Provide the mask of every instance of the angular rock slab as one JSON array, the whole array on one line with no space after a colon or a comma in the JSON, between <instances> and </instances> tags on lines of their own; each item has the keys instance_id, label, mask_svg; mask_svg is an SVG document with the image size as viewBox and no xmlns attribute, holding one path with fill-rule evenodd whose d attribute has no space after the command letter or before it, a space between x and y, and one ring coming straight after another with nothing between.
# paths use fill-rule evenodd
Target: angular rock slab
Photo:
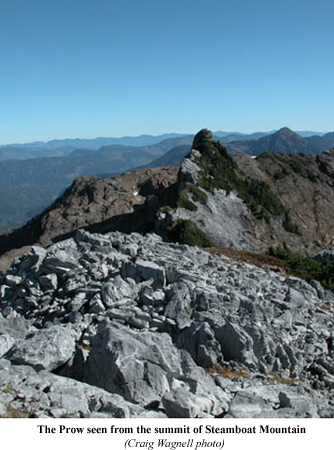
<instances>
[{"instance_id":1,"label":"angular rock slab","mask_svg":"<svg viewBox=\"0 0 334 450\"><path fill-rule=\"evenodd\" d=\"M218 417L224 415L228 408L228 401L230 400L227 395L217 388L210 390L202 386L198 386L193 391L189 390L184 386L172 390L163 396L162 401L167 416L173 418L191 418Z\"/></svg>"},{"instance_id":2,"label":"angular rock slab","mask_svg":"<svg viewBox=\"0 0 334 450\"><path fill-rule=\"evenodd\" d=\"M253 341L249 335L245 331L242 327L235 323L228 322L224 325L223 325L217 334L217 338L221 346L223 356L227 360L234 360L242 363L251 368L255 369L257 360L253 352Z\"/></svg>"},{"instance_id":3,"label":"angular rock slab","mask_svg":"<svg viewBox=\"0 0 334 450\"><path fill-rule=\"evenodd\" d=\"M307 389L302 386L292 386L281 384L273 385L248 387L238 391L229 406L229 410L227 418L256 418L271 417L282 418L287 417L314 418L318 417L316 402L316 394Z\"/></svg>"},{"instance_id":4,"label":"angular rock slab","mask_svg":"<svg viewBox=\"0 0 334 450\"><path fill-rule=\"evenodd\" d=\"M176 341L178 348L182 348L189 352L193 359L199 366L206 367L211 367L222 359L221 350L218 342L215 338L214 333L207 322L199 323L192 322L191 326L185 329L177 336Z\"/></svg>"},{"instance_id":5,"label":"angular rock slab","mask_svg":"<svg viewBox=\"0 0 334 450\"><path fill-rule=\"evenodd\" d=\"M97 334L93 340L93 345L85 367L84 381L109 391L122 395L126 400L149 407L160 402L162 396L170 391L181 387L185 391L193 392L189 396L193 398L197 392L207 397L204 410L199 405L196 410L196 415L201 416L220 414L226 407L226 398L222 390L218 389L211 378L207 375L203 369L198 367L187 352L175 348L169 335L149 332L136 332L122 325L105 322L100 325ZM188 406L187 412L181 417L187 417L194 410ZM175 409L170 407L167 413L174 413ZM168 404L168 399L164 402Z\"/></svg>"},{"instance_id":6,"label":"angular rock slab","mask_svg":"<svg viewBox=\"0 0 334 450\"><path fill-rule=\"evenodd\" d=\"M118 395L109 393L101 389L67 378L55 375L44 370L37 372L31 367L10 365L9 361L0 362L0 414L4 416L8 415L9 410L32 417L101 417L124 418L137 417L141 415L145 416L145 411L138 406L127 402Z\"/></svg>"},{"instance_id":7,"label":"angular rock slab","mask_svg":"<svg viewBox=\"0 0 334 450\"><path fill-rule=\"evenodd\" d=\"M73 326L69 325L55 325L48 328L36 331L32 335L27 337L27 339L16 342L4 357L16 365L27 365L39 370L44 369L50 371L57 369L71 359L75 352L76 342L78 338L78 331Z\"/></svg>"},{"instance_id":8,"label":"angular rock slab","mask_svg":"<svg viewBox=\"0 0 334 450\"><path fill-rule=\"evenodd\" d=\"M147 280L152 279L154 280L153 285L156 288L164 287L166 284L166 274L164 268L151 261L146 261L138 259L135 264L128 262L123 262L121 271L123 278L129 277L134 279L138 282Z\"/></svg>"}]
</instances>

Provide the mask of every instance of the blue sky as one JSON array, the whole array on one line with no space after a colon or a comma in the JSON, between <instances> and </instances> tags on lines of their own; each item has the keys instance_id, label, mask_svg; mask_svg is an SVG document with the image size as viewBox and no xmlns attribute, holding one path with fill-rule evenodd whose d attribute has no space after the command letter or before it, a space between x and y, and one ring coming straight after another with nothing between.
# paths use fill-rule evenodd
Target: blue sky
<instances>
[{"instance_id":1,"label":"blue sky","mask_svg":"<svg viewBox=\"0 0 334 450\"><path fill-rule=\"evenodd\" d=\"M0 0L0 144L71 137L117 136L172 132L195 132L202 128L245 131L268 130L288 126L295 130L334 131L334 95L334 2L330 0L100 0Z\"/></svg>"}]
</instances>

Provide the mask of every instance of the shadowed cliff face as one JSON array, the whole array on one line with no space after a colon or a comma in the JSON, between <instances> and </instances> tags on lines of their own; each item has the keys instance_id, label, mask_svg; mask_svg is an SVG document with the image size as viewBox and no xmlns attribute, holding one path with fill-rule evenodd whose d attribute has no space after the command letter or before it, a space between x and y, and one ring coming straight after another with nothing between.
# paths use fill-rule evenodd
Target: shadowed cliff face
<instances>
[{"instance_id":1,"label":"shadowed cliff face","mask_svg":"<svg viewBox=\"0 0 334 450\"><path fill-rule=\"evenodd\" d=\"M145 232L152 227L152 222L159 207L165 204L173 204L175 200L175 186L178 168L168 167L138 170L110 179L100 179L96 177L79 177L52 206L30 221L23 227L6 234L0 237L0 251L3 253L15 248L38 243L44 246L70 236L77 228L83 228L102 233L118 229L128 232L136 231Z\"/></svg>"}]
</instances>

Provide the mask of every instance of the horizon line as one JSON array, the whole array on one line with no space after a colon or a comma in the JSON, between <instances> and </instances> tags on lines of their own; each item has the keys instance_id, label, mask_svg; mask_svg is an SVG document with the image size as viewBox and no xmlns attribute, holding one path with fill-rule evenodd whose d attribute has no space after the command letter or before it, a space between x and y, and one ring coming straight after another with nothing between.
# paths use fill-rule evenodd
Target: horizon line
<instances>
[{"instance_id":1,"label":"horizon line","mask_svg":"<svg viewBox=\"0 0 334 450\"><path fill-rule=\"evenodd\" d=\"M86 140L109 139L118 139L148 137L158 137L160 136L174 134L182 136L189 136L194 135L198 132L181 132L168 131L156 134L144 133L136 135L107 136L83 137L72 137L56 138L52 138L45 140L39 140L15 142L10 143L0 144L0 147L20 145L35 144L47 144L54 141L75 140ZM283 128L288 128L292 131L296 133L305 132L318 133L322 133L327 134L333 131L317 130L309 130L305 129L293 130L288 127L284 126L279 128L267 130L244 131L234 130L233 131L227 130L216 130L214 131L210 130L213 134L221 132L221 133L234 134L234 133L239 134L251 135L257 133L274 133L279 130ZM202 129L207 127L203 127Z\"/></svg>"}]
</instances>

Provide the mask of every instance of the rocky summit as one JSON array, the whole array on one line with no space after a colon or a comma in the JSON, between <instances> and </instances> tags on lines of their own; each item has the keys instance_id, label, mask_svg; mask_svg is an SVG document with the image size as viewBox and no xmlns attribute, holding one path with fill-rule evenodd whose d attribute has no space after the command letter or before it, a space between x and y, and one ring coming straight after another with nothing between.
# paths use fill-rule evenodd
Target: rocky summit
<instances>
[{"instance_id":1,"label":"rocky summit","mask_svg":"<svg viewBox=\"0 0 334 450\"><path fill-rule=\"evenodd\" d=\"M214 140L211 132L204 129L195 136L192 150L185 158L181 166L178 177L178 195L177 208L171 208L168 212L162 211L158 214L156 230L164 236L163 229L167 230L176 225L185 225L184 221L190 221L216 245L265 253L271 247L276 247L285 242L295 253L310 255L323 249L334 245L334 210L331 205L334 201L334 150L330 150L318 155L263 153L259 156L239 155L232 157L220 143Z\"/></svg>"},{"instance_id":2,"label":"rocky summit","mask_svg":"<svg viewBox=\"0 0 334 450\"><path fill-rule=\"evenodd\" d=\"M165 242L156 234L148 234L112 232L102 235L79 230L74 236L45 248L34 246L1 275L0 312L0 416L5 417L155 417L186 418L205 417L236 418L247 417L276 418L307 417L334 417L334 359L333 313L334 295L315 281L310 283L223 257L213 256L197 247Z\"/></svg>"}]
</instances>

